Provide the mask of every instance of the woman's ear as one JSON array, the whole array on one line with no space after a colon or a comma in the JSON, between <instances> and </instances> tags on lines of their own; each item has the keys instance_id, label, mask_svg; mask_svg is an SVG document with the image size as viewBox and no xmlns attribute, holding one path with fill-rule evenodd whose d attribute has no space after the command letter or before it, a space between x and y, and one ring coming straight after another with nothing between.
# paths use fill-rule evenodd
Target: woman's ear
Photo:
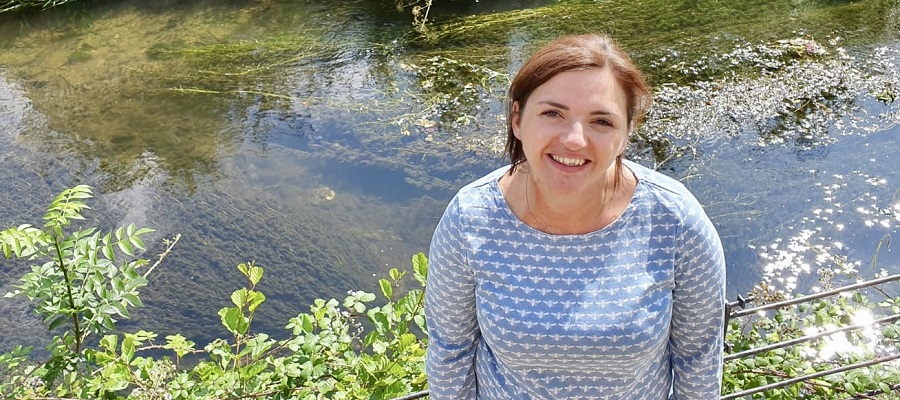
<instances>
[{"instance_id":1,"label":"woman's ear","mask_svg":"<svg viewBox=\"0 0 900 400\"><path fill-rule=\"evenodd\" d=\"M521 112L520 101L514 101L512 107L510 118L511 118L510 125L516 138L521 140L520 133Z\"/></svg>"}]
</instances>

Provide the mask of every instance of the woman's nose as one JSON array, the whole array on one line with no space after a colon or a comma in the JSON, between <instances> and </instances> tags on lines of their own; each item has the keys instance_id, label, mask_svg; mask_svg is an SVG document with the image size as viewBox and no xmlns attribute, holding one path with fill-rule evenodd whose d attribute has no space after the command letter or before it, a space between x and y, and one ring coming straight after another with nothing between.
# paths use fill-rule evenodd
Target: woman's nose
<instances>
[{"instance_id":1,"label":"woman's nose","mask_svg":"<svg viewBox=\"0 0 900 400\"><path fill-rule=\"evenodd\" d=\"M586 139L582 125L578 122L574 122L568 130L561 135L560 141L568 150L579 150L587 145Z\"/></svg>"}]
</instances>

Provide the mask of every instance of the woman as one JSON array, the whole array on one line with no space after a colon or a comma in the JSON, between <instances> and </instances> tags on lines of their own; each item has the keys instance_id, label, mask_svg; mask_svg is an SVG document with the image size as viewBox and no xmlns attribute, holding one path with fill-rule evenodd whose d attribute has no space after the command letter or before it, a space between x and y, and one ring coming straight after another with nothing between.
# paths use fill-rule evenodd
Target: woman
<instances>
[{"instance_id":1,"label":"woman","mask_svg":"<svg viewBox=\"0 0 900 400\"><path fill-rule=\"evenodd\" d=\"M607 36L586 35L561 38L547 45L529 59L514 78L508 93L508 136L506 149L512 163L462 188L449 204L432 238L425 307L429 336L427 371L431 399L688 399L707 400L719 398L722 362L725 266L720 239L698 201L677 181L622 158L631 133L647 111L651 99L645 80L630 60Z\"/></svg>"}]
</instances>

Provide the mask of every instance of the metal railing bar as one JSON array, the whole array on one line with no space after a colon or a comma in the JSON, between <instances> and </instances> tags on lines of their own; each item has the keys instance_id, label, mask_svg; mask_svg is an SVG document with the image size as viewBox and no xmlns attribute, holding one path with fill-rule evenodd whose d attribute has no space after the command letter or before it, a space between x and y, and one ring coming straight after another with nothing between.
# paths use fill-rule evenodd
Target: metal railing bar
<instances>
[{"instance_id":1,"label":"metal railing bar","mask_svg":"<svg viewBox=\"0 0 900 400\"><path fill-rule=\"evenodd\" d=\"M747 350L737 353L726 355L723 360L726 362L776 349L792 346L801 343L814 340L828 335L864 328L868 326L876 324L889 323L900 319L900 313L873 321L871 324L862 324L852 325L815 334L775 343L757 348Z\"/></svg>"},{"instance_id":2,"label":"metal railing bar","mask_svg":"<svg viewBox=\"0 0 900 400\"><path fill-rule=\"evenodd\" d=\"M866 367L900 359L900 353L867 361L835 368L828 370L801 376L766 385L734 393L720 397L720 400L730 400L757 393L786 386L808 380L837 373Z\"/></svg>"},{"instance_id":3,"label":"metal railing bar","mask_svg":"<svg viewBox=\"0 0 900 400\"><path fill-rule=\"evenodd\" d=\"M426 391L422 391L413 393L400 397L398 397L391 400L411 400L416 399L423 398L429 395L429 391L425 390Z\"/></svg>"},{"instance_id":4,"label":"metal railing bar","mask_svg":"<svg viewBox=\"0 0 900 400\"><path fill-rule=\"evenodd\" d=\"M849 397L845 398L845 400L850 400L869 399L878 394L885 393L889 393L900 390L900 384L889 385L889 391L887 392L880 390L874 390L864 393L859 394Z\"/></svg>"},{"instance_id":5,"label":"metal railing bar","mask_svg":"<svg viewBox=\"0 0 900 400\"><path fill-rule=\"evenodd\" d=\"M762 311L774 309L827 297L844 292L860 289L885 283L900 280L900 274L896 274L890 276L863 282L834 289L811 295L804 296L796 298L768 304L761 306L733 312L727 316L728 319L740 317L756 313Z\"/></svg>"}]
</instances>

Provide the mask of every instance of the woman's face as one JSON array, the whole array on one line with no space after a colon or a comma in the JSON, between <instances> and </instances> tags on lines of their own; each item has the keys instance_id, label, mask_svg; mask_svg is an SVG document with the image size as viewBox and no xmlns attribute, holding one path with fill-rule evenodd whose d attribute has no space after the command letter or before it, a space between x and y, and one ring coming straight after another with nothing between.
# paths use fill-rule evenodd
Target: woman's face
<instances>
[{"instance_id":1,"label":"woman's face","mask_svg":"<svg viewBox=\"0 0 900 400\"><path fill-rule=\"evenodd\" d=\"M556 195L593 195L606 188L613 182L616 166L616 157L623 152L627 143L630 129L627 116L627 95L608 70L595 68L560 73L535 89L530 95L524 108L518 101L513 106L513 133L521 141L528 166L529 179L538 184L537 188L547 190Z\"/></svg>"}]
</instances>

